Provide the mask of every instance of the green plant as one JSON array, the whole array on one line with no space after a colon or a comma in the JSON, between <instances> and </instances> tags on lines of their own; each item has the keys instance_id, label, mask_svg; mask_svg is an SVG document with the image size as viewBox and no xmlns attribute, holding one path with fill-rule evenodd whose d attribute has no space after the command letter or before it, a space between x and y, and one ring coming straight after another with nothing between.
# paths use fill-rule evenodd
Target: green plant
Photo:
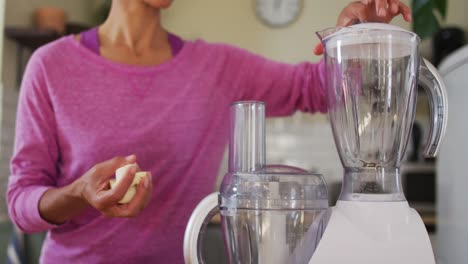
<instances>
[{"instance_id":1,"label":"green plant","mask_svg":"<svg viewBox=\"0 0 468 264\"><path fill-rule=\"evenodd\" d=\"M413 31L419 35L421 39L423 39L431 36L440 29L440 22L445 20L447 11L447 0L412 0L413 29Z\"/></svg>"}]
</instances>

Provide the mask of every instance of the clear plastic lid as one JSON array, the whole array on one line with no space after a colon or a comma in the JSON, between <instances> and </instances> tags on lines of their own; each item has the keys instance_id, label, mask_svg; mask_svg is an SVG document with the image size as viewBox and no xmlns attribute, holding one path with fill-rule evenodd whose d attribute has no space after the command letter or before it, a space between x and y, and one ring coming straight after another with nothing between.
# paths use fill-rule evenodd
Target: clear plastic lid
<instances>
[{"instance_id":1,"label":"clear plastic lid","mask_svg":"<svg viewBox=\"0 0 468 264\"><path fill-rule=\"evenodd\" d=\"M301 169L287 166L268 166L263 169L255 172L247 172L228 173L225 177L221 186L220 195L220 204L221 209L244 209L267 210L320 210L328 208L328 194L327 187L322 175L310 173Z\"/></svg>"},{"instance_id":2,"label":"clear plastic lid","mask_svg":"<svg viewBox=\"0 0 468 264\"><path fill-rule=\"evenodd\" d=\"M265 165L265 103L256 101L234 102L231 106L229 154L229 172L225 175L220 191L220 209L245 209L268 210L298 209L311 210L328 208L328 195L326 185L321 174L312 174L302 169L280 165Z\"/></svg>"},{"instance_id":3,"label":"clear plastic lid","mask_svg":"<svg viewBox=\"0 0 468 264\"><path fill-rule=\"evenodd\" d=\"M368 57L391 58L402 57L410 55L414 52L415 47L419 44L420 40L417 34L396 26L382 23L362 23L351 26L331 28L318 32L317 33L325 47L327 56L344 59L349 59L360 58L364 56Z\"/></svg>"}]
</instances>

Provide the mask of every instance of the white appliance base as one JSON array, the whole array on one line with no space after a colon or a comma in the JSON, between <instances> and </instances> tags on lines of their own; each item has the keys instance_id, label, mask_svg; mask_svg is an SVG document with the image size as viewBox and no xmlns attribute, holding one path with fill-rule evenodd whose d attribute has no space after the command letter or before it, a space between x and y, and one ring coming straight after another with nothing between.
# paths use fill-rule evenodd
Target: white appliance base
<instances>
[{"instance_id":1,"label":"white appliance base","mask_svg":"<svg viewBox=\"0 0 468 264\"><path fill-rule=\"evenodd\" d=\"M407 202L372 202L338 201L336 206L332 208L331 216L324 234L309 264L337 264L348 263L371 264L377 263L382 264L435 264L435 260L428 234L420 217L414 209L410 208Z\"/></svg>"}]
</instances>

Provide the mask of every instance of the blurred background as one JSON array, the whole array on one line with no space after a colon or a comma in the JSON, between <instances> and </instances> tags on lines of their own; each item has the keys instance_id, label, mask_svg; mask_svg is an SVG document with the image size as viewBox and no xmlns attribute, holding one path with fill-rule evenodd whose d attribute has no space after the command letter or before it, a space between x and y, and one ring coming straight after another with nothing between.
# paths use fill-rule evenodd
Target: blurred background
<instances>
[{"instance_id":1,"label":"blurred background","mask_svg":"<svg viewBox=\"0 0 468 264\"><path fill-rule=\"evenodd\" d=\"M402 171L404 189L408 200L421 215L430 234L439 263L468 263L468 255L462 251L468 244L468 229L465 224L468 220L468 212L463 190L463 185L468 183L463 177L463 168L459 165L467 162L467 143L463 136L468 131L464 123L468 123L463 113L467 110L463 101L467 96L466 87L468 72L468 53L465 46L465 35L468 30L468 2L464 0L436 0L412 1L404 0L406 4L414 6L415 24L405 23L402 18L395 19L393 23L407 29L415 29L424 39L421 46L421 54L438 66L448 85L449 101L449 126L446 139L439 160L426 160L419 154L428 132L428 102L423 90L419 94L415 124ZM202 38L211 42L229 43L276 60L291 63L306 61L318 62L321 58L313 55L313 48L318 42L316 31L334 26L339 13L350 1L336 0L302 0L298 12L282 25L272 23L275 18L265 18L258 10L256 0L233 1L229 0L191 0L187 1L175 1L172 7L163 13L165 23L168 30L188 40ZM0 264L6 259L7 247L12 230L5 205L5 190L9 172L9 162L13 145L17 98L23 70L31 53L37 48L64 35L77 33L96 25L105 18L109 1L99 0L68 1L64 0L0 0L0 62L0 111L1 115L0 178ZM330 205L334 204L340 192L342 171L326 115L312 115L298 113L291 117L267 120L267 163L289 164L324 174L330 190ZM222 256L222 245L218 225L214 220L209 230L207 256L217 263ZM43 234L24 236L25 263L37 263ZM225 164L220 171L221 176L226 170Z\"/></svg>"}]
</instances>

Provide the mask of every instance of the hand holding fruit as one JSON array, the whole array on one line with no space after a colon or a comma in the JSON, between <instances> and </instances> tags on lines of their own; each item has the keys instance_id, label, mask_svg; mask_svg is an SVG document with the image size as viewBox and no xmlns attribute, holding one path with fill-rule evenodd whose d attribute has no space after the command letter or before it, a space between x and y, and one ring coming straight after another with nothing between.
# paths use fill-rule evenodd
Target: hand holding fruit
<instances>
[{"instance_id":1,"label":"hand holding fruit","mask_svg":"<svg viewBox=\"0 0 468 264\"><path fill-rule=\"evenodd\" d=\"M121 157L117 157L98 164L93 167L78 180L81 187L81 196L84 201L108 217L131 217L135 216L146 207L150 199L152 191L152 183L150 172L137 173L141 170L136 163L136 157L132 155L125 158ZM119 176L113 184L111 179L114 173Z\"/></svg>"}]
</instances>

